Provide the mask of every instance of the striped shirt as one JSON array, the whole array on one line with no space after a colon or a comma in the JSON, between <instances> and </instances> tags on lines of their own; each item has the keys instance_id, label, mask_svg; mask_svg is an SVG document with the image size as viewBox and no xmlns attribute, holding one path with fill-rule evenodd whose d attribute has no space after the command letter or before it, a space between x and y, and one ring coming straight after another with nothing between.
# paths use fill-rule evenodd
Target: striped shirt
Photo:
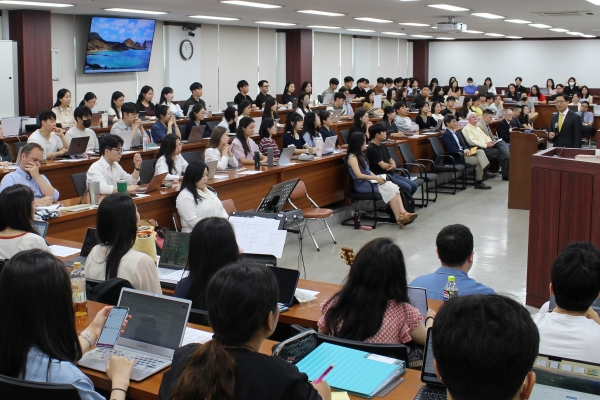
<instances>
[{"instance_id":1,"label":"striped shirt","mask_svg":"<svg viewBox=\"0 0 600 400\"><path fill-rule=\"evenodd\" d=\"M280 155L280 151L276 143L273 139L267 138L262 138L259 143L259 149L261 153L262 154L266 156L267 154L267 149L272 147L273 151L273 156L275 157L279 157Z\"/></svg>"}]
</instances>

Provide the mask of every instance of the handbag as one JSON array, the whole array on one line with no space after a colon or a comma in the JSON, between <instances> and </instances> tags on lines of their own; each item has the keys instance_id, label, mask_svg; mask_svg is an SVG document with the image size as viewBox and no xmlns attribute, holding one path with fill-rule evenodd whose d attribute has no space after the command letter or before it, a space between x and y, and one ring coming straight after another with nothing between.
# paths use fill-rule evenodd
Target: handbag
<instances>
[{"instance_id":1,"label":"handbag","mask_svg":"<svg viewBox=\"0 0 600 400\"><path fill-rule=\"evenodd\" d=\"M295 364L305 357L317 347L318 343L318 333L312 329L307 329L280 343L273 346L272 356L277 356L289 363Z\"/></svg>"},{"instance_id":2,"label":"handbag","mask_svg":"<svg viewBox=\"0 0 600 400\"><path fill-rule=\"evenodd\" d=\"M154 262L157 263L156 237L156 233L153 226L139 226L137 236L133 248L133 249L142 253L146 254L151 257Z\"/></svg>"}]
</instances>

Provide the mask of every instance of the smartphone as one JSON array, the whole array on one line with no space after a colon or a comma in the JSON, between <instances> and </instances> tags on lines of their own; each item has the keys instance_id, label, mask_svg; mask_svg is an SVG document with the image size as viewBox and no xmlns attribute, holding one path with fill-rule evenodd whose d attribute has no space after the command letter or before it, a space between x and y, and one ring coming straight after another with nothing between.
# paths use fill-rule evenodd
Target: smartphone
<instances>
[{"instance_id":1,"label":"smartphone","mask_svg":"<svg viewBox=\"0 0 600 400\"><path fill-rule=\"evenodd\" d=\"M126 307L114 307L109 313L99 337L96 345L97 347L114 348L115 345L120 335L122 325L128 315L129 309Z\"/></svg>"}]
</instances>

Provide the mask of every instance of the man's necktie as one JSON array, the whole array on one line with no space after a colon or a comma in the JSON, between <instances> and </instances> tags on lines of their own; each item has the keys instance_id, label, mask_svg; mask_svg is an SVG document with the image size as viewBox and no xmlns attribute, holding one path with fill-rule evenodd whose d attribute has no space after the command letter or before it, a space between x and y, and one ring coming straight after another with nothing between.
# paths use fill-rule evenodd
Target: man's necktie
<instances>
[{"instance_id":1,"label":"man's necktie","mask_svg":"<svg viewBox=\"0 0 600 400\"><path fill-rule=\"evenodd\" d=\"M565 114L561 113L559 115L558 127L560 132L562 129L563 122L564 116L564 115Z\"/></svg>"}]
</instances>

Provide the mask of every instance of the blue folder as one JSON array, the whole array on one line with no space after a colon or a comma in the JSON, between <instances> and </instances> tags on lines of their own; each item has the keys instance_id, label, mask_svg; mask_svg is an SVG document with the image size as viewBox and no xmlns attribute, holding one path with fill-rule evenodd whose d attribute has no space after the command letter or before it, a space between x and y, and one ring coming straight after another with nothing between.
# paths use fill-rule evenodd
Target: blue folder
<instances>
[{"instance_id":1,"label":"blue folder","mask_svg":"<svg viewBox=\"0 0 600 400\"><path fill-rule=\"evenodd\" d=\"M347 391L363 397L371 398L386 387L405 371L406 366L404 361L376 355L369 353L327 343L322 343L306 357L296 364L299 370L307 374L310 381L316 380L332 363L336 365L325 378L330 387L340 390Z\"/></svg>"}]
</instances>

